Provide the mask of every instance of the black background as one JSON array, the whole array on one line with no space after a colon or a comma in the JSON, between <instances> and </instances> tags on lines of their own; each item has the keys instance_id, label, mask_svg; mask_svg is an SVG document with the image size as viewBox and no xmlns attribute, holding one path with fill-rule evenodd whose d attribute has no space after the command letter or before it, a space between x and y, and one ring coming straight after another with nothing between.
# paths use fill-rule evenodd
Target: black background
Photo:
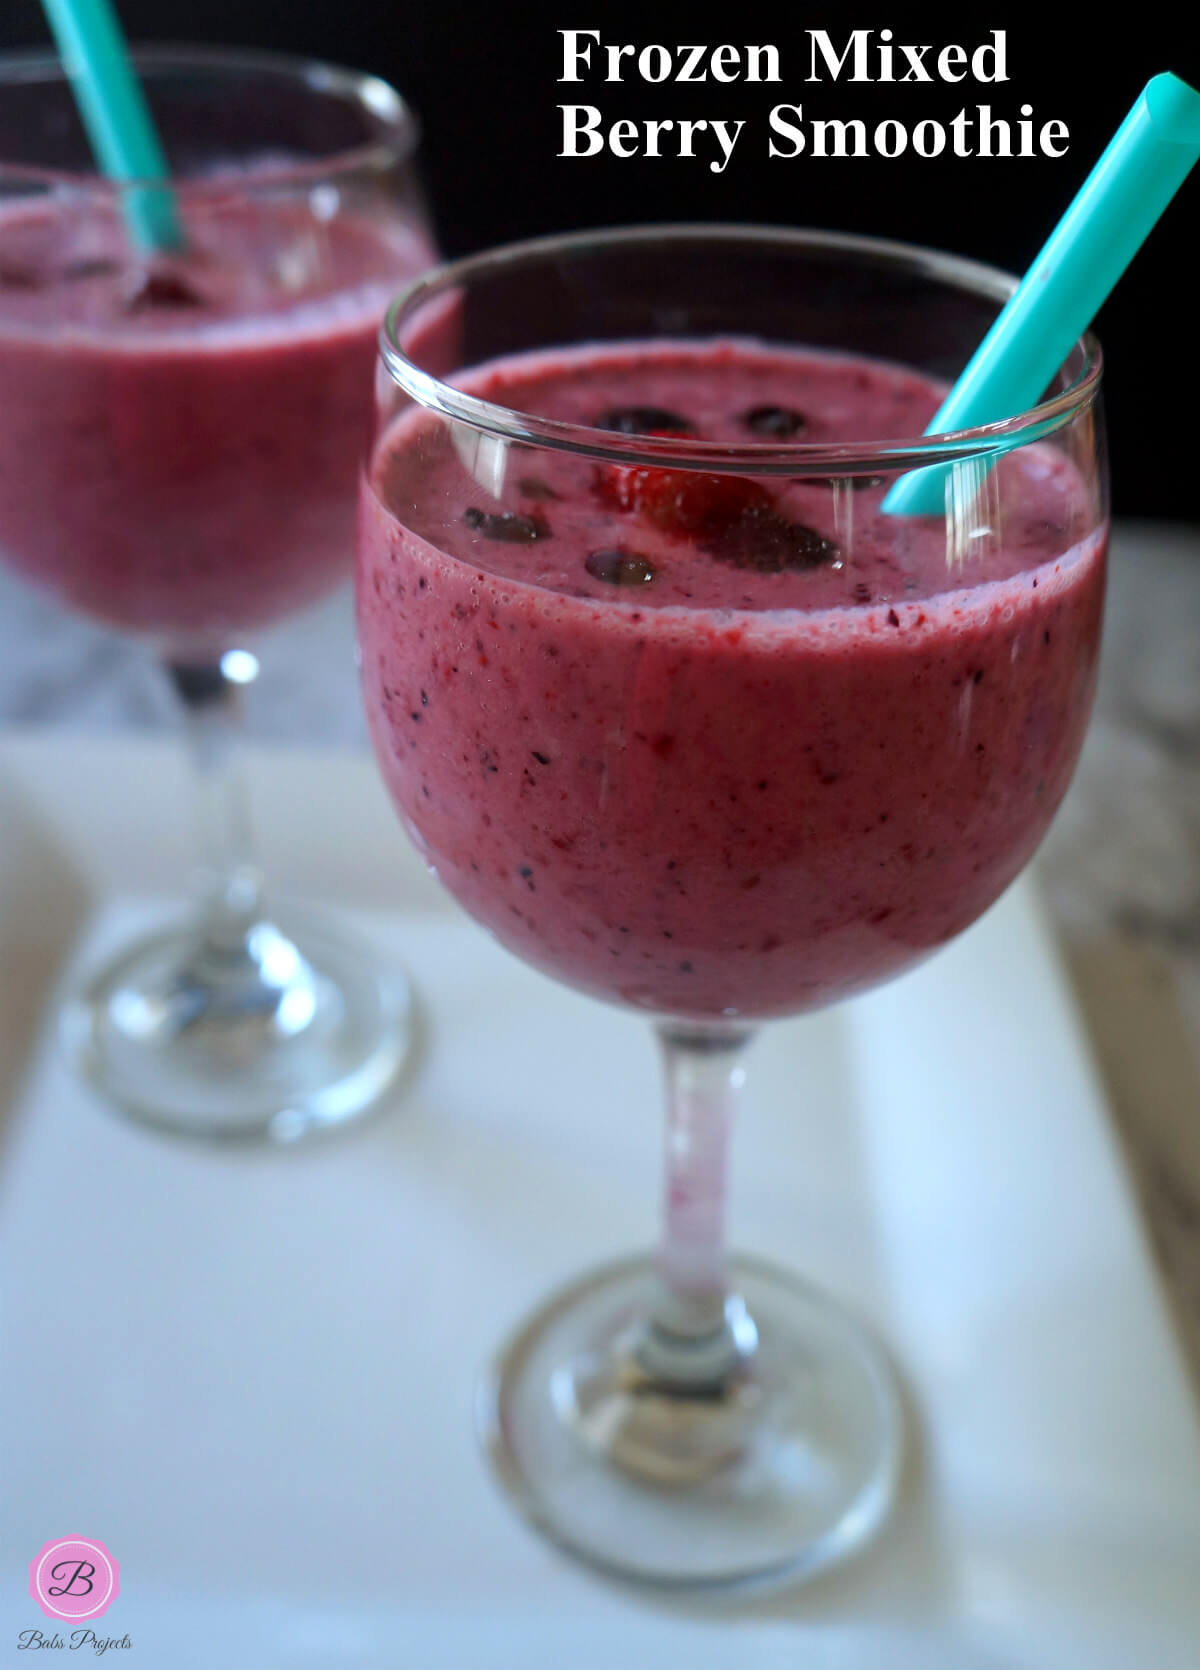
<instances>
[{"instance_id":1,"label":"black background","mask_svg":"<svg viewBox=\"0 0 1200 1670\"><path fill-rule=\"evenodd\" d=\"M1200 20L1191 5L1146 4L1118 9L1006 4L803 6L540 3L498 5L492 0L296 0L286 7L277 0L119 0L122 19L134 39L193 40L276 48L374 70L398 86L421 115L423 167L443 249L450 255L536 233L633 221L704 219L834 227L935 245L1021 271L1028 264L1147 78L1169 68L1200 85ZM1200 520L1196 444L1200 173L1196 169L1096 322L1107 357L1106 389L1117 514ZM768 159L768 111L776 102L802 103L805 118L861 116L870 127L885 118L942 120L982 102L1015 123L1021 103L1033 104L1035 125L1059 117L1069 126L1071 146L1063 159ZM575 87L560 86L561 28L599 28L603 42L775 43L783 61L779 85L609 85L597 77ZM839 43L851 28L892 29L897 42L978 45L994 28L1007 30L1009 82L996 86L808 84L808 28L826 28ZM705 154L694 159L560 159L561 102L597 104L606 117L721 117L748 121L726 171L713 175ZM0 47L47 43L37 0L5 0L0 18Z\"/></svg>"}]
</instances>

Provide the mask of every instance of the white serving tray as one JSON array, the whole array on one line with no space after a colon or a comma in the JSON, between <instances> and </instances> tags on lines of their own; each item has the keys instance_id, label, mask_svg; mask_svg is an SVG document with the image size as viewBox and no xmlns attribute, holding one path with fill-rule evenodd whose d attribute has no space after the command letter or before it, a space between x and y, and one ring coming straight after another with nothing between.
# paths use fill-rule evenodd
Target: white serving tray
<instances>
[{"instance_id":1,"label":"white serving tray","mask_svg":"<svg viewBox=\"0 0 1200 1670\"><path fill-rule=\"evenodd\" d=\"M293 753L255 756L251 778L262 848L277 889L337 908L409 966L419 983L426 1024L424 1055L396 1104L361 1129L290 1151L214 1152L150 1135L104 1113L59 1061L46 1015L55 984L177 893L187 853L187 793L179 761L161 745L24 734L0 739L0 1663L28 1664L17 1633L45 1622L26 1593L28 1560L52 1537L77 1533L104 1541L121 1563L121 1595L99 1627L133 1642L119 1663L150 1670L595 1670L615 1664L696 1670L1195 1670L1200 1660L1200 1438L1191 1394L1072 1007L1029 889L1019 886L972 932L917 973L842 1010L768 1029L753 1060L751 1103L735 1148L734 1241L813 1275L882 1329L906 1373L916 1434L901 1509L881 1544L850 1566L795 1592L729 1604L671 1603L597 1581L556 1556L508 1511L474 1447L473 1372L509 1326L556 1283L591 1263L648 1243L654 1232L661 1134L655 1061L644 1024L560 989L513 961L449 903L411 854L365 758Z\"/></svg>"}]
</instances>

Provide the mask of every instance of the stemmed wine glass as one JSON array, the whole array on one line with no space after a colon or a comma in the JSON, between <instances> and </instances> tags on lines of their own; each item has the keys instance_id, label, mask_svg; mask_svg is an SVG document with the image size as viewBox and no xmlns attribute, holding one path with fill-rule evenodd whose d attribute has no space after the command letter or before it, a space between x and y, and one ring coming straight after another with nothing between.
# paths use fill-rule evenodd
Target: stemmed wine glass
<instances>
[{"instance_id":1,"label":"stemmed wine glass","mask_svg":"<svg viewBox=\"0 0 1200 1670\"><path fill-rule=\"evenodd\" d=\"M66 605L143 640L160 658L182 705L199 786L203 898L198 918L126 948L66 1008L64 1035L87 1075L121 1109L166 1129L198 1136L291 1138L362 1112L394 1078L408 1050L411 1002L404 977L328 927L287 925L270 913L250 845L235 755L241 690L258 672L254 635L331 591L351 570L356 484L370 423L370 387L377 329L390 293L435 259L415 164L416 124L399 95L380 79L325 65L239 50L166 47L136 50L134 60L169 161L182 246L148 254L126 228L127 194L154 192L148 185L119 188L95 175L68 81L55 57L14 53L0 61L0 560Z\"/></svg>"},{"instance_id":2,"label":"stemmed wine glass","mask_svg":"<svg viewBox=\"0 0 1200 1670\"><path fill-rule=\"evenodd\" d=\"M816 1571L862 1544L888 1513L902 1450L901 1404L885 1351L866 1328L799 1276L725 1250L723 1216L729 1135L758 1023L832 1003L904 971L967 928L1024 868L1042 838L1074 770L1092 702L1104 588L1107 503L1096 342L1081 340L1039 406L982 430L924 437L925 426L1012 288L1005 274L945 254L849 236L758 228L655 227L553 238L479 255L417 282L391 307L383 333L376 436L360 507L357 607L366 710L381 771L406 826L445 886L516 955L584 992L646 1012L660 1041L668 1100L662 1245L582 1278L550 1300L503 1348L479 1398L482 1431L501 1479L527 1516L567 1549L612 1573L674 1585L710 1585ZM897 518L881 502L899 474L947 465L943 514Z\"/></svg>"}]
</instances>

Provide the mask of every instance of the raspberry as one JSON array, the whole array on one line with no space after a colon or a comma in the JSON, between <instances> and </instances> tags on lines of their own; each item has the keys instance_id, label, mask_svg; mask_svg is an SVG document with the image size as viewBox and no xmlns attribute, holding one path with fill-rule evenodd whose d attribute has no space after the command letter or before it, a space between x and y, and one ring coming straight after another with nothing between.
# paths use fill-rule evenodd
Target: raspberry
<instances>
[{"instance_id":1,"label":"raspberry","mask_svg":"<svg viewBox=\"0 0 1200 1670\"><path fill-rule=\"evenodd\" d=\"M762 483L742 477L678 470L646 465L603 465L597 473L596 489L604 502L624 512L635 513L668 533L689 536L711 536L723 531L751 511L769 511L773 500ZM672 431L653 431L657 435L670 435Z\"/></svg>"}]
</instances>

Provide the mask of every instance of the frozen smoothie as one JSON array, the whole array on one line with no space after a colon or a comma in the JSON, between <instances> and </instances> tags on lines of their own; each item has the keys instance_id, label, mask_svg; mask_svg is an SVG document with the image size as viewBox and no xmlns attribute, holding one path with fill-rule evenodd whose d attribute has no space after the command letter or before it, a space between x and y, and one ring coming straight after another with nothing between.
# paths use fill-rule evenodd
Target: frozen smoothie
<instances>
[{"instance_id":1,"label":"frozen smoothie","mask_svg":"<svg viewBox=\"0 0 1200 1670\"><path fill-rule=\"evenodd\" d=\"M0 217L0 559L77 610L152 639L171 654L206 653L304 606L331 588L351 563L355 485L368 430L375 334L389 295L434 259L424 231L404 219L330 212L290 196L214 190L186 211L187 249L181 257L136 262L111 205L8 205Z\"/></svg>"},{"instance_id":2,"label":"frozen smoothie","mask_svg":"<svg viewBox=\"0 0 1200 1670\"><path fill-rule=\"evenodd\" d=\"M380 437L360 505L358 610L367 710L387 785L431 864L463 905L524 959L592 994L665 1014L763 1017L821 1006L891 975L959 933L997 897L1031 857L1065 791L1082 742L1093 692L1103 593L1104 527L1068 457L1047 443L1006 455L985 499L1001 513L965 530L950 554L944 521L882 516L882 482L745 478L594 462L567 451L510 449L496 497L495 448L457 446L442 421L411 407ZM459 380L508 407L613 431L828 443L919 435L944 392L925 378L883 363L732 343L589 348L498 363Z\"/></svg>"}]
</instances>

